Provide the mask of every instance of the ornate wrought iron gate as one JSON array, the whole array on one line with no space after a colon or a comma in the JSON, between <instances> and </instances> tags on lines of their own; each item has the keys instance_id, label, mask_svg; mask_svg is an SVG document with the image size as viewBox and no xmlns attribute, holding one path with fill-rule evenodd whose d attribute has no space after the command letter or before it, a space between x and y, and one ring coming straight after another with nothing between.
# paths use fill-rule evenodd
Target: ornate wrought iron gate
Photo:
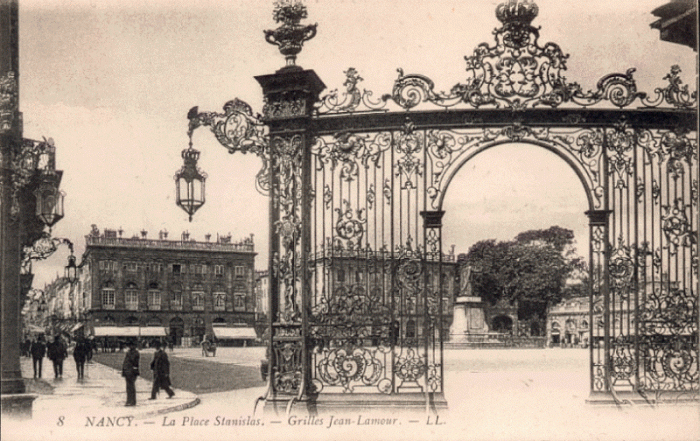
<instances>
[{"instance_id":1,"label":"ornate wrought iron gate","mask_svg":"<svg viewBox=\"0 0 700 441\"><path fill-rule=\"evenodd\" d=\"M400 73L391 92L379 97L357 86L363 80L353 67L345 71L345 92L319 96L325 86L314 72L294 66L294 58L317 28L298 24L305 14L275 14L283 26L265 34L286 55L289 65L272 75L257 77L266 95L263 116L255 117L250 107L238 100L227 103L222 114L190 112L190 129L208 124L228 151L252 151L265 161L257 184L270 195L270 382L266 402L291 406L299 400L313 406L335 403L343 407L385 405L398 397L402 405L442 406L443 385L443 306L445 298L441 228L444 194L457 170L477 153L502 143L529 143L551 150L568 163L580 178L589 202L591 274L590 351L591 398L624 399L624 391L646 399L698 397L698 165L696 95L683 86L675 66L665 79L669 83L650 96L637 90L632 68L625 73L604 75L593 90L586 91L562 76L568 56L554 43L539 44L539 30L529 25L539 12L533 2L508 1L497 6L496 15L503 25L495 31L495 44L481 43L467 59L467 79L447 92L435 92L433 81L421 75Z\"/></svg>"}]
</instances>

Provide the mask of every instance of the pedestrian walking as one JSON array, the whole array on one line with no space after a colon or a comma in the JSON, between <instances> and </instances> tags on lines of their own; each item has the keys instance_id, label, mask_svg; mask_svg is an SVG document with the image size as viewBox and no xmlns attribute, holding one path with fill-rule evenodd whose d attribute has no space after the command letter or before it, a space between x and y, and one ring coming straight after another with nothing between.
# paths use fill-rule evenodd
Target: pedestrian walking
<instances>
[{"instance_id":1,"label":"pedestrian walking","mask_svg":"<svg viewBox=\"0 0 700 441\"><path fill-rule=\"evenodd\" d=\"M127 344L128 348L129 348L125 356L122 368L122 375L126 381L126 406L136 406L136 395L135 382L140 373L139 366L140 355L136 347L136 341L130 340Z\"/></svg>"},{"instance_id":2,"label":"pedestrian walking","mask_svg":"<svg viewBox=\"0 0 700 441\"><path fill-rule=\"evenodd\" d=\"M154 357L150 365L154 377L150 400L155 400L159 389L165 390L168 395L168 398L172 398L175 394L170 387L171 383L169 375L169 362L168 357L162 347L160 341L156 341L154 346L156 350L154 354Z\"/></svg>"},{"instance_id":3,"label":"pedestrian walking","mask_svg":"<svg viewBox=\"0 0 700 441\"><path fill-rule=\"evenodd\" d=\"M96 350L96 344L95 339L91 338L90 339L85 341L86 345L86 359L87 363L91 363L93 355L93 354Z\"/></svg>"},{"instance_id":4,"label":"pedestrian walking","mask_svg":"<svg viewBox=\"0 0 700 441\"><path fill-rule=\"evenodd\" d=\"M53 362L54 373L56 379L62 378L63 367L63 363L67 355L67 349L60 336L61 335L56 335L53 341L48 345L47 350L47 354L49 359Z\"/></svg>"},{"instance_id":5,"label":"pedestrian walking","mask_svg":"<svg viewBox=\"0 0 700 441\"><path fill-rule=\"evenodd\" d=\"M39 335L37 339L32 342L30 351L32 356L33 362L34 378L36 379L42 377L42 367L43 359L46 353L46 346L44 343L44 339L42 335Z\"/></svg>"},{"instance_id":6,"label":"pedestrian walking","mask_svg":"<svg viewBox=\"0 0 700 441\"><path fill-rule=\"evenodd\" d=\"M26 357L30 357L31 356L30 352L31 346L31 340L27 337L22 343L21 349L22 355L22 356Z\"/></svg>"},{"instance_id":7,"label":"pedestrian walking","mask_svg":"<svg viewBox=\"0 0 700 441\"><path fill-rule=\"evenodd\" d=\"M84 379L84 371L85 363L87 359L87 355L89 350L89 344L84 338L79 338L74 349L73 353L73 357L75 361L78 379Z\"/></svg>"}]
</instances>

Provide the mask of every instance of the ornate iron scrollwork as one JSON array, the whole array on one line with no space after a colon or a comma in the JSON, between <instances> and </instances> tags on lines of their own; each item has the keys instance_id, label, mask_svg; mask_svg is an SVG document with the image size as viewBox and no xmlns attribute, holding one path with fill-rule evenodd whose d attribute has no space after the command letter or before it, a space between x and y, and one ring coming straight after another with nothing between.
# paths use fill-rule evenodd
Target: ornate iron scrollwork
<instances>
[{"instance_id":1,"label":"ornate iron scrollwork","mask_svg":"<svg viewBox=\"0 0 700 441\"><path fill-rule=\"evenodd\" d=\"M279 342L277 341L273 343L273 349L276 362L273 369L272 378L275 390L287 394L296 394L301 386L302 380L302 347L300 342Z\"/></svg>"},{"instance_id":2,"label":"ornate iron scrollwork","mask_svg":"<svg viewBox=\"0 0 700 441\"><path fill-rule=\"evenodd\" d=\"M496 15L502 26L494 30L495 45L480 43L470 56L465 56L467 76L466 82L456 84L447 92L437 92L433 80L421 74L406 74L399 68L391 93L384 94L378 102L371 101L372 91L359 91L357 84L362 79L353 67L346 70L344 100L339 100L337 89L324 97L319 108L320 113L356 112L362 110L384 110L388 101L393 101L400 109L409 110L427 103L443 108L465 105L472 108L490 107L519 110L541 106L555 108L565 104L586 107L607 103L619 108L630 107L635 101L648 108L657 107L664 103L682 109L697 107L697 91L690 92L687 85L682 84L679 66L674 65L663 79L669 82L668 86L656 88L652 99L647 93L638 91L632 68L623 73L612 73L604 76L597 82L595 90L585 91L577 82L569 83L563 74L569 55L564 53L556 43L539 44L540 29L530 25L538 13L538 6L533 2L510 0L497 5Z\"/></svg>"},{"instance_id":3,"label":"ornate iron scrollwork","mask_svg":"<svg viewBox=\"0 0 700 441\"><path fill-rule=\"evenodd\" d=\"M7 71L0 79L0 133L7 133L11 131L16 124L18 115L19 86L17 77L15 71Z\"/></svg>"},{"instance_id":4,"label":"ornate iron scrollwork","mask_svg":"<svg viewBox=\"0 0 700 441\"><path fill-rule=\"evenodd\" d=\"M252 107L240 99L236 98L223 105L223 113L209 112L199 112L197 105L188 112L189 125L187 135L191 138L194 131L201 126L209 126L219 143L226 148L230 154L238 152L245 153L253 153L262 159L263 165L260 171L256 176L256 187L262 194L267 195L269 191L269 140L266 127L262 121L260 115L253 115Z\"/></svg>"}]
</instances>

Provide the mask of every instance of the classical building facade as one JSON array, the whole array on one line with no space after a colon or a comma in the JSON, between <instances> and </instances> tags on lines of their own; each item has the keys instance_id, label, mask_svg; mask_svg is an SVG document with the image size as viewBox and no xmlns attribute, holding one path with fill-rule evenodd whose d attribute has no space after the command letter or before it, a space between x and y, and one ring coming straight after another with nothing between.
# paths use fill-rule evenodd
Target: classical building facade
<instances>
[{"instance_id":1,"label":"classical building facade","mask_svg":"<svg viewBox=\"0 0 700 441\"><path fill-rule=\"evenodd\" d=\"M336 250L326 253L320 252L313 256L313 302L312 314L317 314L323 311L332 311L340 315L358 313L378 316L377 311L386 311L393 310L394 324L402 337L408 339L417 339L422 337L424 333L425 306L420 298L424 283L434 305L428 306L441 312L441 332L444 337L448 336L453 317L452 311L455 295L458 289L458 266L454 254L444 254L441 262L435 259L398 259L392 253L381 251L351 250ZM332 264L328 254L333 254Z\"/></svg>"},{"instance_id":2,"label":"classical building facade","mask_svg":"<svg viewBox=\"0 0 700 441\"><path fill-rule=\"evenodd\" d=\"M550 346L586 346L589 344L590 330L590 300L588 296L583 297L574 297L569 299L563 300L559 303L550 307L547 316L547 324L546 328L547 336L547 341Z\"/></svg>"},{"instance_id":3,"label":"classical building facade","mask_svg":"<svg viewBox=\"0 0 700 441\"><path fill-rule=\"evenodd\" d=\"M231 236L220 236L213 242L208 234L204 243L189 238L189 233L183 233L179 240L169 240L165 231L160 232L158 239L150 239L144 230L139 237L124 238L121 231L105 229L101 234L95 226L86 237L86 250L83 258L80 282L84 298L77 301L85 303L87 312L86 333L97 336L111 336L170 337L177 346L201 343L203 338L212 336L222 339L253 340L257 337L253 328L255 323L254 264L255 253L253 235L237 243L231 242Z\"/></svg>"}]
</instances>

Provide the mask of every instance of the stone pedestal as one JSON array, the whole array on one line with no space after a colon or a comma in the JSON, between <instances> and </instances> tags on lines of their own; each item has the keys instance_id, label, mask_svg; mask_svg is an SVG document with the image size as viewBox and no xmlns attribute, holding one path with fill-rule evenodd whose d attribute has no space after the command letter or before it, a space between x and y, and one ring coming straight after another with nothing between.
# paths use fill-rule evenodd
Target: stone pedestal
<instances>
[{"instance_id":1,"label":"stone pedestal","mask_svg":"<svg viewBox=\"0 0 700 441\"><path fill-rule=\"evenodd\" d=\"M465 343L470 341L469 336L474 334L481 335L488 333L489 329L485 319L483 304L480 297L464 296L455 298L453 313L453 321L450 330L450 343Z\"/></svg>"},{"instance_id":2,"label":"stone pedestal","mask_svg":"<svg viewBox=\"0 0 700 441\"><path fill-rule=\"evenodd\" d=\"M32 408L33 402L38 396L34 394L26 394L4 394L1 396L2 418L8 418L16 420L27 420L32 418Z\"/></svg>"}]
</instances>

